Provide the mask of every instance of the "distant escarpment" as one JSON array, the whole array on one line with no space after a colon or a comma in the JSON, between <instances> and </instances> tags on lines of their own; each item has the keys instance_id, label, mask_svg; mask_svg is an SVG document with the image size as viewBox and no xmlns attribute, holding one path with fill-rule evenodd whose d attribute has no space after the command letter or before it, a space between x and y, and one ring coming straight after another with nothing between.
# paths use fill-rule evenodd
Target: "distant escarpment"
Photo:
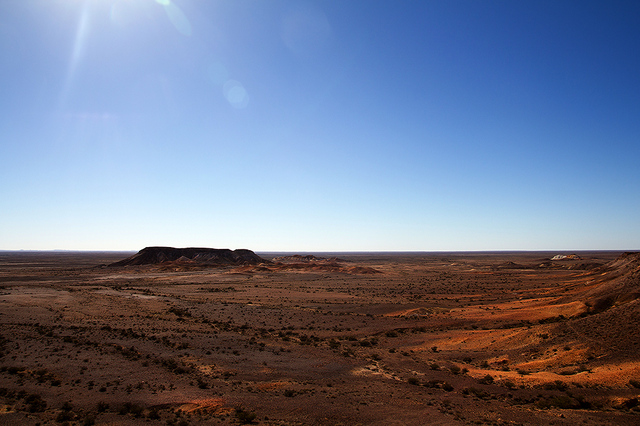
<instances>
[{"instance_id":1,"label":"distant escarpment","mask_svg":"<svg viewBox=\"0 0 640 426\"><path fill-rule=\"evenodd\" d=\"M227 265L231 266L254 265L269 262L257 255L251 250L243 249L232 250L228 249L198 248L149 247L147 247L130 257L114 263L110 264L111 267L124 266L155 265L168 265L173 264L182 265L205 266L223 266Z\"/></svg>"}]
</instances>

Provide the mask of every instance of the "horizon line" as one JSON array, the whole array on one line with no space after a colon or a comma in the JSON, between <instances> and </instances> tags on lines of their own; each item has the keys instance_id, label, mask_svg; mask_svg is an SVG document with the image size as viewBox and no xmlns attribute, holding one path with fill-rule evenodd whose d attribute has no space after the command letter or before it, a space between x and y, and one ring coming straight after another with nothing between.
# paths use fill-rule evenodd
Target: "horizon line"
<instances>
[{"instance_id":1,"label":"horizon line","mask_svg":"<svg viewBox=\"0 0 640 426\"><path fill-rule=\"evenodd\" d=\"M449 250L445 249L423 250L305 250L276 250L272 249L264 250L259 250L247 249L257 253L340 253L347 254L376 253L396 253L400 254L407 253L498 253L521 252L528 252L532 253L539 252L631 252L640 251L640 249L552 249L472 249L468 250L460 249ZM58 252L81 253L119 253L138 252L144 249L0 249L0 252ZM181 248L210 248L208 247L186 246ZM146 246L149 247L164 247L179 248L170 246ZM238 248L241 250L246 248Z\"/></svg>"}]
</instances>

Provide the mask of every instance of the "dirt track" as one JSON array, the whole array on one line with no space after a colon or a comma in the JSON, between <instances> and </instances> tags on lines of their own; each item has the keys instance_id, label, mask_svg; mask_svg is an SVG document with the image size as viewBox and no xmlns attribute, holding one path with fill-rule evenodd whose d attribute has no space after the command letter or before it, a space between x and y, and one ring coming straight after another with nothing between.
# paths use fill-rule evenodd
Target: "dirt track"
<instances>
[{"instance_id":1,"label":"dirt track","mask_svg":"<svg viewBox=\"0 0 640 426\"><path fill-rule=\"evenodd\" d=\"M196 268L149 266L112 268L96 266L111 263L130 255L123 253L0 253L0 353L0 424L235 424L245 422L268 425L401 424L640 424L640 346L637 301L591 315L579 295L598 283L593 271L580 268L613 261L620 253L580 253L582 260L548 261L555 253L340 254L341 266L278 267Z\"/></svg>"}]
</instances>

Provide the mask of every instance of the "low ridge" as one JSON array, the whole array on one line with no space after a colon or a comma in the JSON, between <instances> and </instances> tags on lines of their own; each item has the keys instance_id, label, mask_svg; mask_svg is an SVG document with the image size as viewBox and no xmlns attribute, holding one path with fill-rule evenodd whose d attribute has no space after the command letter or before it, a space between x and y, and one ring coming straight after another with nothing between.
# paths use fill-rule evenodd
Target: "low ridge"
<instances>
[{"instance_id":1,"label":"low ridge","mask_svg":"<svg viewBox=\"0 0 640 426\"><path fill-rule=\"evenodd\" d=\"M594 288L587 292L585 304L589 307L591 312L601 312L613 306L626 304L626 303L640 299L640 252L626 252L621 255L615 260L594 271L600 284Z\"/></svg>"}]
</instances>

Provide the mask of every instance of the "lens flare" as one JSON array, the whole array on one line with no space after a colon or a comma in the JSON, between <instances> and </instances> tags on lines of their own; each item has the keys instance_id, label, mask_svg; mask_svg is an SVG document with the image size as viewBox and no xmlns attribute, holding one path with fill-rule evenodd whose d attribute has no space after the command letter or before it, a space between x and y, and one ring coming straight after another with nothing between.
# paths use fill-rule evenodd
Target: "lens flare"
<instances>
[{"instance_id":1,"label":"lens flare","mask_svg":"<svg viewBox=\"0 0 640 426\"><path fill-rule=\"evenodd\" d=\"M89 8L89 4L85 3L82 9L78 25L75 36L72 53L68 67L64 85L59 98L59 107L60 109L64 108L72 87L76 72L84 52L84 44L89 31L89 19L90 15Z\"/></svg>"},{"instance_id":2,"label":"lens flare","mask_svg":"<svg viewBox=\"0 0 640 426\"><path fill-rule=\"evenodd\" d=\"M224 84L223 89L223 93L228 102L234 107L239 109L244 108L248 105L249 99L248 93L241 83L235 80L229 80Z\"/></svg>"},{"instance_id":3,"label":"lens flare","mask_svg":"<svg viewBox=\"0 0 640 426\"><path fill-rule=\"evenodd\" d=\"M182 34L186 36L190 36L192 34L192 30L190 22L186 16L180 8L169 0L154 0L159 4L163 6L168 17L173 26Z\"/></svg>"},{"instance_id":4,"label":"lens flare","mask_svg":"<svg viewBox=\"0 0 640 426\"><path fill-rule=\"evenodd\" d=\"M171 22L178 31L182 34L186 36L190 36L192 32L191 25L188 19L179 7L172 3L169 3L163 6Z\"/></svg>"}]
</instances>

